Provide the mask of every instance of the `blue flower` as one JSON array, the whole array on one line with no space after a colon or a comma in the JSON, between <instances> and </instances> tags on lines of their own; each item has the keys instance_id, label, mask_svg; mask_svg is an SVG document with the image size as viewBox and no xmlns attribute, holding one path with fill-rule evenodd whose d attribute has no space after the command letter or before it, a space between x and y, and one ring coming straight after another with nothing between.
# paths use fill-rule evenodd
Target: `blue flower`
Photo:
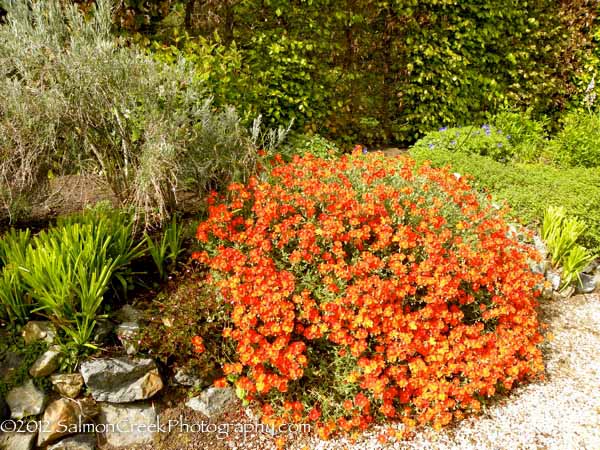
<instances>
[{"instance_id":1,"label":"blue flower","mask_svg":"<svg viewBox=\"0 0 600 450\"><path fill-rule=\"evenodd\" d=\"M440 130L438 131L442 132L447 130L447 127L445 126L438 129Z\"/></svg>"},{"instance_id":2,"label":"blue flower","mask_svg":"<svg viewBox=\"0 0 600 450\"><path fill-rule=\"evenodd\" d=\"M368 151L367 147L363 147L362 149L362 153L365 154L369 153L368 152Z\"/></svg>"},{"instance_id":3,"label":"blue flower","mask_svg":"<svg viewBox=\"0 0 600 450\"><path fill-rule=\"evenodd\" d=\"M506 137L509 141L511 139L511 135L507 135Z\"/></svg>"},{"instance_id":4,"label":"blue flower","mask_svg":"<svg viewBox=\"0 0 600 450\"><path fill-rule=\"evenodd\" d=\"M499 149L500 148L503 146L501 142L500 141L497 145Z\"/></svg>"},{"instance_id":5,"label":"blue flower","mask_svg":"<svg viewBox=\"0 0 600 450\"><path fill-rule=\"evenodd\" d=\"M432 143L429 144L429 149L432 149L436 146Z\"/></svg>"},{"instance_id":6,"label":"blue flower","mask_svg":"<svg viewBox=\"0 0 600 450\"><path fill-rule=\"evenodd\" d=\"M454 145L452 146L456 145L457 141L456 140L452 140L451 143L451 145Z\"/></svg>"}]
</instances>

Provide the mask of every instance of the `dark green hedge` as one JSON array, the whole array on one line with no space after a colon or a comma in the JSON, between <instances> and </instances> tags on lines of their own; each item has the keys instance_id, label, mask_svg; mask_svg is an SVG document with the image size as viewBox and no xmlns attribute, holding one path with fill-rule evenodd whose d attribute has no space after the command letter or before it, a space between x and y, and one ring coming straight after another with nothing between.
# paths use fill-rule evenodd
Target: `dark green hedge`
<instances>
[{"instance_id":1,"label":"dark green hedge","mask_svg":"<svg viewBox=\"0 0 600 450\"><path fill-rule=\"evenodd\" d=\"M590 28L597 6L593 0L557 1L484 0L478 1L441 0L243 0L196 0L186 23L190 35L201 35L220 48L212 52L223 57L230 71L222 76L207 77L214 83L218 101L227 101L254 114L262 113L269 124L280 124L294 118L297 127L353 142L393 144L414 141L416 137L439 126L478 122L485 112L495 111L502 105L531 106L536 112L560 110L576 89L574 77L581 69L582 54L589 50L592 34ZM175 47L187 51L179 29ZM184 9L179 12L180 23L185 22ZM236 56L236 64L229 64L232 51ZM200 72L212 70L201 63ZM215 32L223 38L215 41ZM215 68L220 75L224 67ZM194 53L194 46L186 48Z\"/></svg>"}]
</instances>

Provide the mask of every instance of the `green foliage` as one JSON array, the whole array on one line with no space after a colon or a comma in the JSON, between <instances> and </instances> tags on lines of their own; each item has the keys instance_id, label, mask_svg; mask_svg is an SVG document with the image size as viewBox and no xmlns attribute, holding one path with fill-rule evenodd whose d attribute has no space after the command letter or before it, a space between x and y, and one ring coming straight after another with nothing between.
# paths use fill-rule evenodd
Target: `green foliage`
<instances>
[{"instance_id":1,"label":"green foliage","mask_svg":"<svg viewBox=\"0 0 600 450\"><path fill-rule=\"evenodd\" d=\"M574 110L599 111L598 107L599 103L598 98L600 91L597 82L600 78L600 4L596 3L595 13L586 18L586 26L589 31L585 36L588 49L581 57L580 66L580 70L571 74L576 87L576 91L571 100L570 105Z\"/></svg>"},{"instance_id":2,"label":"green foliage","mask_svg":"<svg viewBox=\"0 0 600 450\"><path fill-rule=\"evenodd\" d=\"M581 283L580 275L587 265L595 259L595 255L591 254L587 249L580 245L574 245L571 249L562 262L562 287L565 288L577 281Z\"/></svg>"},{"instance_id":3,"label":"green foliage","mask_svg":"<svg viewBox=\"0 0 600 450\"><path fill-rule=\"evenodd\" d=\"M320 135L300 134L297 134L290 136L286 142L278 151L283 155L284 159L291 159L292 156L297 155L302 156L308 153L320 158L327 159L335 158L341 155L342 151L340 149L335 143Z\"/></svg>"},{"instance_id":4,"label":"green foliage","mask_svg":"<svg viewBox=\"0 0 600 450\"><path fill-rule=\"evenodd\" d=\"M220 376L220 364L231 359L234 353L234 346L222 337L222 328L230 325L227 303L220 300L212 285L206 283L204 272L193 266L187 269L185 277L172 279L149 305L151 320L142 328L140 348L151 352L164 362L183 368L206 380ZM202 336L207 351L190 358L195 352L191 339L195 336Z\"/></svg>"},{"instance_id":5,"label":"green foliage","mask_svg":"<svg viewBox=\"0 0 600 450\"><path fill-rule=\"evenodd\" d=\"M137 240L134 228L133 211L125 209L115 209L106 203L98 203L97 205L87 208L82 212L60 217L57 221L56 227L49 230L48 233L56 232L62 228L68 228L78 224L89 228L92 235L109 239L106 253L106 257L114 261L114 274L111 284L115 292L119 291L124 296L134 287L134 273L131 266L133 262L144 256L146 252L143 240ZM119 290L116 285L118 281Z\"/></svg>"},{"instance_id":6,"label":"green foliage","mask_svg":"<svg viewBox=\"0 0 600 450\"><path fill-rule=\"evenodd\" d=\"M169 39L168 34L162 33L156 48L165 49L162 44L173 45L200 67L199 73L223 75L224 84L210 82L218 102L228 98L253 115L262 114L269 125L285 124L292 118L299 129L353 142L377 143L411 142L424 133L443 124L483 121L485 111L496 111L506 105L531 106L534 113L559 109L576 89L576 82L571 75L578 72L585 61L581 56L589 46L592 32L590 26L597 8L592 0L559 3L546 0L535 2L494 1L474 2L457 2L453 0L401 1L396 2L361 0L290 2L282 0L187 2L197 13L191 21L185 10L175 8L169 18L170 24L186 30L200 44L187 44L183 32ZM210 58L204 58L208 47Z\"/></svg>"},{"instance_id":7,"label":"green foliage","mask_svg":"<svg viewBox=\"0 0 600 450\"><path fill-rule=\"evenodd\" d=\"M0 240L0 269L11 261L21 262L24 260L26 251L31 239L31 234L30 230L18 230L11 228L8 232L3 235Z\"/></svg>"},{"instance_id":8,"label":"green foliage","mask_svg":"<svg viewBox=\"0 0 600 450\"><path fill-rule=\"evenodd\" d=\"M538 164L502 164L485 157L440 149L434 151L422 148L412 148L410 153L420 164L429 159L434 166L451 166L453 170L463 175L474 176L473 183L481 189L486 189L497 201L505 201L512 207L511 216L527 224L538 225L549 205L560 205L565 207L569 215L576 217L587 225L580 239L580 243L595 252L600 251L600 206L597 200L600 196L600 173L595 169L576 168L560 169Z\"/></svg>"},{"instance_id":9,"label":"green foliage","mask_svg":"<svg viewBox=\"0 0 600 450\"><path fill-rule=\"evenodd\" d=\"M104 297L116 268L116 261L108 257L108 249L111 239L101 225L95 229L91 226L76 223L42 232L34 238L34 248L28 255L26 268L22 272L24 281L27 285L33 298L40 305L33 311L45 314L78 346L88 346Z\"/></svg>"},{"instance_id":10,"label":"green foliage","mask_svg":"<svg viewBox=\"0 0 600 450\"><path fill-rule=\"evenodd\" d=\"M549 145L548 152L551 159L557 164L564 167L596 167L600 166L600 113L592 113L577 111L568 113L564 116L561 130L556 135Z\"/></svg>"},{"instance_id":11,"label":"green foliage","mask_svg":"<svg viewBox=\"0 0 600 450\"><path fill-rule=\"evenodd\" d=\"M47 316L66 336L65 347L66 354L76 354L86 347L93 348L90 343L96 320L102 316L104 302L110 293L127 293L133 283L132 264L146 253L142 242L137 242L133 228L133 217L131 212L112 210L105 203L59 220L55 226L41 232L31 239L28 231L9 233L2 243L5 264L0 275L0 318L16 323L23 323L33 314ZM181 244L176 235L170 236L169 241L171 245L180 245L171 252L181 251Z\"/></svg>"},{"instance_id":12,"label":"green foliage","mask_svg":"<svg viewBox=\"0 0 600 450\"><path fill-rule=\"evenodd\" d=\"M562 266L562 288L567 287L574 281L579 280L579 276L582 271L595 257L583 247L575 243L585 230L586 224L576 218L566 216L568 211L563 207L557 207L551 206L545 211L541 229L541 235L547 246L550 254L551 262L554 267Z\"/></svg>"},{"instance_id":13,"label":"green foliage","mask_svg":"<svg viewBox=\"0 0 600 450\"><path fill-rule=\"evenodd\" d=\"M513 154L514 159L520 162L536 162L540 157L543 150L547 144L547 130L546 132L547 121L543 118L539 120L533 119L530 109L526 112L515 110L504 110L489 117L489 123L509 138L511 144L514 149Z\"/></svg>"},{"instance_id":14,"label":"green foliage","mask_svg":"<svg viewBox=\"0 0 600 450\"><path fill-rule=\"evenodd\" d=\"M500 130L486 124L480 127L473 126L457 128L442 128L437 131L428 133L415 144L415 148L420 148L434 150L443 149L471 154L475 154L490 157L497 161L505 162L512 158L515 150L508 136Z\"/></svg>"},{"instance_id":15,"label":"green foliage","mask_svg":"<svg viewBox=\"0 0 600 450\"><path fill-rule=\"evenodd\" d=\"M541 233L542 239L546 242L551 258L551 263L555 266L560 264L575 245L578 239L585 229L585 223L575 218L567 217L567 213L564 207L555 207L551 206L545 211L541 229Z\"/></svg>"},{"instance_id":16,"label":"green foliage","mask_svg":"<svg viewBox=\"0 0 600 450\"><path fill-rule=\"evenodd\" d=\"M29 230L24 231L12 229L0 238L0 319L9 321L11 324L24 323L28 317L31 307L31 298L22 279L20 267L25 263L26 253L31 237Z\"/></svg>"},{"instance_id":17,"label":"green foliage","mask_svg":"<svg viewBox=\"0 0 600 450\"><path fill-rule=\"evenodd\" d=\"M181 225L177 223L175 215L169 224L166 225L161 234L160 239L155 241L149 234L145 233L145 239L148 250L158 270L161 280L165 280L169 272L175 269L179 257L186 250L182 247L183 243L183 229Z\"/></svg>"},{"instance_id":18,"label":"green foliage","mask_svg":"<svg viewBox=\"0 0 600 450\"><path fill-rule=\"evenodd\" d=\"M5 397L10 389L21 385L31 378L28 371L33 364L48 348L48 344L43 341L39 341L26 345L17 328L13 328L8 330L4 330L0 335L0 361L3 365L3 369L6 369L4 358L9 354L13 354L17 356L19 365L6 372L6 377L0 377L0 396ZM47 387L47 381L39 378L34 378L34 383L44 391Z\"/></svg>"}]
</instances>

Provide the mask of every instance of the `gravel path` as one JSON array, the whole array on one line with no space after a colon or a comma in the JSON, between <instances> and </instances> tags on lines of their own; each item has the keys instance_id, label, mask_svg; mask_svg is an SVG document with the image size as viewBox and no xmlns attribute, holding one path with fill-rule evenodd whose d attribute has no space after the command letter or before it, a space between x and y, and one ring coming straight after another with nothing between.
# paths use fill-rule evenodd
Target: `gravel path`
<instances>
[{"instance_id":1,"label":"gravel path","mask_svg":"<svg viewBox=\"0 0 600 450\"><path fill-rule=\"evenodd\" d=\"M544 300L542 307L542 320L549 325L548 331L554 337L544 345L547 368L547 380L516 389L511 395L492 406L481 416L462 421L456 427L437 432L431 429L419 431L412 440L382 444L377 440L382 431L377 428L360 436L353 443L346 439L323 441L316 438L301 439L292 443L289 449L332 450L407 449L433 449L437 450L456 449L486 449L511 450L515 449L588 450L600 450L600 295L576 296L566 300ZM228 442L229 449L266 449L271 447L273 441L265 436L258 436L245 442L235 441Z\"/></svg>"}]
</instances>

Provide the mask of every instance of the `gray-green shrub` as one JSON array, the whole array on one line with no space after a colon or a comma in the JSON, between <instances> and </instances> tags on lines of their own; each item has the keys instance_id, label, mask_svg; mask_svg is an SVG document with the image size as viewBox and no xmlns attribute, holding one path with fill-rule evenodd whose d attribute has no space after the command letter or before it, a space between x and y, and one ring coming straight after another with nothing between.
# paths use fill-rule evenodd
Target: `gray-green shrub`
<instances>
[{"instance_id":1,"label":"gray-green shrub","mask_svg":"<svg viewBox=\"0 0 600 450\"><path fill-rule=\"evenodd\" d=\"M183 59L172 65L160 62L134 46L121 45L111 34L110 0L98 0L89 17L84 18L76 6L57 0L11 2L6 24L0 26L0 208L11 216L26 204L39 201L46 193L49 170L56 174L88 172L103 178L121 204L132 204L147 222L160 221L169 216L177 201L177 191L185 186L201 190L214 187L215 182L225 183L233 178L244 178L255 169L256 148L251 132L242 127L234 108L214 109L209 94Z\"/></svg>"}]
</instances>

